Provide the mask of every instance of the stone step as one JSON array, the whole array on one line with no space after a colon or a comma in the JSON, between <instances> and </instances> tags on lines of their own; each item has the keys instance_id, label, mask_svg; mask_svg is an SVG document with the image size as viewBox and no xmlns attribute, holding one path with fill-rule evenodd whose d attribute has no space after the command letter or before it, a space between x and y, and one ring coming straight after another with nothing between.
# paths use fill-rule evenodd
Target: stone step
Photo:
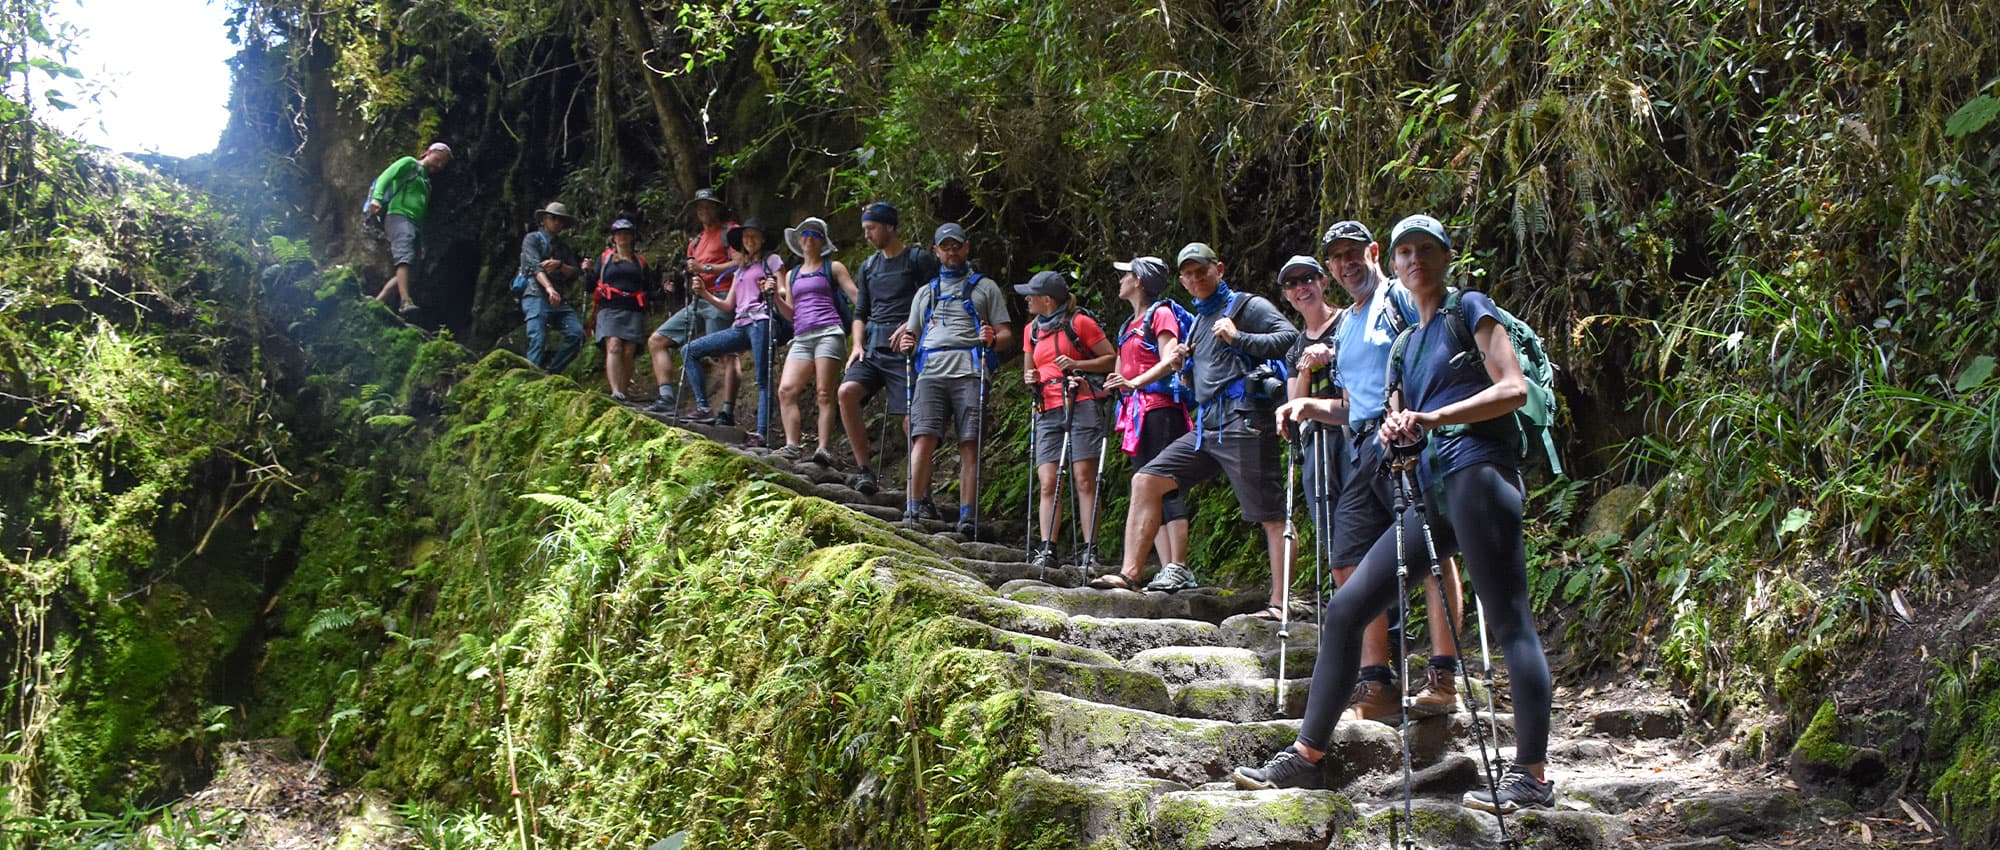
<instances>
[{"instance_id":1,"label":"stone step","mask_svg":"<svg viewBox=\"0 0 2000 850\"><path fill-rule=\"evenodd\" d=\"M1274 644L1266 651L1230 646L1171 646L1143 651L1126 660L1126 668L1152 673L1160 677L1172 688L1204 680L1239 680L1276 678L1278 664L1278 647ZM1293 642L1285 650L1285 673L1287 678L1310 678L1317 647Z\"/></svg>"},{"instance_id":2,"label":"stone step","mask_svg":"<svg viewBox=\"0 0 2000 850\"><path fill-rule=\"evenodd\" d=\"M1027 562L1019 560L1019 552L1013 552L1008 559L990 560L969 559L963 563L987 576L990 583L997 585L996 592L1006 595L1021 588L1038 586L1070 588L1083 586L1088 577L1081 568L1073 566L1061 566L1045 569L1038 568Z\"/></svg>"},{"instance_id":3,"label":"stone step","mask_svg":"<svg viewBox=\"0 0 2000 850\"><path fill-rule=\"evenodd\" d=\"M1415 845L1436 850L1480 850L1500 846L1499 824L1492 814L1464 807L1458 799L1419 797L1412 799L1408 835L1404 835L1403 805L1400 795L1365 811L1355 825L1345 830L1337 846L1378 850L1405 850L1404 841L1413 838ZM1632 834L1628 824L1614 816L1558 808L1525 811L1506 817L1507 830L1520 847L1561 847L1567 850L1590 850L1626 846Z\"/></svg>"},{"instance_id":4,"label":"stone step","mask_svg":"<svg viewBox=\"0 0 2000 850\"><path fill-rule=\"evenodd\" d=\"M1261 594L1235 592L1216 588L1201 588L1175 593L1102 590L1087 588L1028 587L1013 592L1010 597L1023 602L1059 609L1074 614L1086 614L1101 617L1170 618L1203 620L1217 624L1233 615L1254 611L1264 606Z\"/></svg>"},{"instance_id":5,"label":"stone step","mask_svg":"<svg viewBox=\"0 0 2000 850\"><path fill-rule=\"evenodd\" d=\"M1220 623L1219 638L1216 642L1220 645L1257 649L1276 648L1279 642L1280 622L1259 618L1252 613L1228 617ZM1299 617L1303 609L1295 605L1294 617L1285 627L1291 645L1318 646L1318 628L1312 623Z\"/></svg>"},{"instance_id":6,"label":"stone step","mask_svg":"<svg viewBox=\"0 0 2000 850\"><path fill-rule=\"evenodd\" d=\"M1293 789L1265 791L1210 790L1171 791L1160 795L1153 804L1152 825L1155 845L1163 850L1322 850L1359 820L1355 806L1342 795L1328 791Z\"/></svg>"},{"instance_id":7,"label":"stone step","mask_svg":"<svg viewBox=\"0 0 2000 850\"><path fill-rule=\"evenodd\" d=\"M1220 720L1239 723L1301 717L1304 713L1310 682L1307 678L1287 679L1284 711L1277 707L1276 680L1269 678L1254 679L1204 680L1170 688L1175 714L1186 717Z\"/></svg>"},{"instance_id":8,"label":"stone step","mask_svg":"<svg viewBox=\"0 0 2000 850\"><path fill-rule=\"evenodd\" d=\"M1128 778L1164 779L1192 786L1227 779L1235 767L1259 765L1296 738L1297 724L1292 721L1237 723L1176 717L1165 714L1092 702L1052 693L1037 693L1035 703L1042 715L1039 766L1059 775L1099 779ZM1376 723L1351 723L1338 727L1326 765L1326 787L1338 788L1366 774L1400 766L1400 750L1395 731Z\"/></svg>"},{"instance_id":9,"label":"stone step","mask_svg":"<svg viewBox=\"0 0 2000 850\"><path fill-rule=\"evenodd\" d=\"M1173 705L1165 685L1156 676L1111 665L1092 664L1012 653L996 652L990 655L1013 669L1038 691L1063 695L1083 700L1104 701L1139 710L1160 713L1172 712Z\"/></svg>"},{"instance_id":10,"label":"stone step","mask_svg":"<svg viewBox=\"0 0 2000 850\"><path fill-rule=\"evenodd\" d=\"M1126 659L1147 650L1171 646L1199 646L1220 643L1221 631L1214 623L1190 619L1162 618L1100 617L1088 615L1075 615L1067 618L1068 625L1062 639L1069 644L1101 650L1115 657Z\"/></svg>"},{"instance_id":11,"label":"stone step","mask_svg":"<svg viewBox=\"0 0 2000 850\"><path fill-rule=\"evenodd\" d=\"M1052 826L1061 836L1061 847L1088 848L1130 848L1150 845L1152 799L1162 794L1187 789L1181 783L1147 778L1094 780L1055 775L1034 766L1012 769L1000 782L999 847L1047 846Z\"/></svg>"},{"instance_id":12,"label":"stone step","mask_svg":"<svg viewBox=\"0 0 2000 850\"><path fill-rule=\"evenodd\" d=\"M953 644L970 648L1009 652L1018 654L1107 667L1120 667L1118 660L1107 653L1098 650L1075 646L1050 638L1008 630L962 617L941 617L926 628L939 631L941 637Z\"/></svg>"}]
</instances>

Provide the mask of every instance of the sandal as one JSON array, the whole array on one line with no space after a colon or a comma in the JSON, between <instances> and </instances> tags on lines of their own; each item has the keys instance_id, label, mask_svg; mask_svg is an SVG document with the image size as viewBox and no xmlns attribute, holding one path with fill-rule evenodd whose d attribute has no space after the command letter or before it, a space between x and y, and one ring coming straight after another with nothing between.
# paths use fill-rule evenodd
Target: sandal
<instances>
[{"instance_id":1,"label":"sandal","mask_svg":"<svg viewBox=\"0 0 2000 850\"><path fill-rule=\"evenodd\" d=\"M1278 605L1266 605L1265 607L1251 616L1266 621L1277 622L1283 620L1283 612Z\"/></svg>"},{"instance_id":2,"label":"sandal","mask_svg":"<svg viewBox=\"0 0 2000 850\"><path fill-rule=\"evenodd\" d=\"M1087 587L1094 589L1136 591L1133 581L1120 572L1111 572L1093 578L1087 583Z\"/></svg>"}]
</instances>

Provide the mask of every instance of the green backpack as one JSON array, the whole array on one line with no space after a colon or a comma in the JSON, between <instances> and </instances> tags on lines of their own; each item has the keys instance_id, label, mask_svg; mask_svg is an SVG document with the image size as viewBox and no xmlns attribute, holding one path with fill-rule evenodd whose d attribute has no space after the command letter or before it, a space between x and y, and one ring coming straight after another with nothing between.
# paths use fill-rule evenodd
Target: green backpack
<instances>
[{"instance_id":1,"label":"green backpack","mask_svg":"<svg viewBox=\"0 0 2000 850\"><path fill-rule=\"evenodd\" d=\"M1497 317L1514 347L1527 388L1524 405L1509 415L1482 422L1441 426L1436 432L1446 438L1475 431L1518 441L1522 458L1538 447L1556 477L1565 476L1552 434L1557 422L1560 403L1555 388L1555 369L1540 336L1526 323L1496 304ZM1451 287L1439 314L1458 352L1450 362L1455 367L1482 365L1484 357L1460 304L1462 291ZM1416 328L1405 328L1391 344L1387 394L1401 393L1404 352Z\"/></svg>"}]
</instances>

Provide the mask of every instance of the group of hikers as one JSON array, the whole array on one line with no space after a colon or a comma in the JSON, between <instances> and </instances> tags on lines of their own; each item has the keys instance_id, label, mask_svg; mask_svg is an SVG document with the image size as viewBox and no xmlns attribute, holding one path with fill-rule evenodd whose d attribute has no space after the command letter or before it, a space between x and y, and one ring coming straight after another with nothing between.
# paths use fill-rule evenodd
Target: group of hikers
<instances>
[{"instance_id":1,"label":"group of hikers","mask_svg":"<svg viewBox=\"0 0 2000 850\"><path fill-rule=\"evenodd\" d=\"M880 489L864 408L876 393L886 393L886 418L901 418L909 443L904 520L942 519L931 499L934 454L949 434L959 445L957 532L976 537L978 480L990 380L1016 344L1036 410L1031 433L1036 490L1029 558L1040 567L1057 566L1065 477L1071 481L1078 534L1067 562L1098 573L1098 476L1112 435L1136 468L1118 563L1087 582L1103 591L1176 591L1198 586L1188 562L1189 487L1225 475L1245 521L1261 524L1271 573L1269 604L1254 616L1289 624L1297 543L1291 520L1298 478L1332 588L1320 585L1319 650L1298 738L1260 765L1236 768L1233 781L1248 789L1315 787L1339 720L1442 715L1458 710L1460 560L1481 604L1484 634L1501 646L1509 671L1517 752L1505 774L1466 794L1464 805L1500 814L1554 803L1544 772L1552 693L1545 654L1531 617L1522 534L1524 436L1513 415L1529 394L1504 314L1487 295L1448 286L1454 243L1439 220L1420 213L1398 221L1383 244L1362 221L1344 220L1325 230L1315 255L1294 255L1278 270L1277 287L1296 324L1271 300L1230 284L1224 259L1205 242L1185 244L1172 263L1147 255L1110 263L1131 316L1112 329L1079 305L1064 274L1043 270L1015 288L1030 314L1020 335L1001 285L970 267L970 237L958 222L935 228L929 250L903 241L899 210L879 201L861 211L862 232L875 251L853 271L836 259L825 220L809 216L782 232L789 263L756 217L734 222L716 194L704 189L689 202L699 233L686 245L684 306L646 334L645 309L676 286L635 252L632 220L616 219L603 253L579 261L559 237L576 219L559 203L538 210L538 228L523 237L515 286L528 332L528 360L558 372L578 353L585 329L561 284L587 280L610 394L624 402L635 355L644 343L659 391L646 410L679 417L691 395L687 421L733 425L741 354L752 354L759 397L750 446L763 446L771 423L773 361L789 342L775 385L785 458L831 467L835 423L844 429L856 470L847 482L865 495ZM1388 638L1413 570L1425 586L1432 654L1419 687L1400 682ZM801 393L814 385L818 440L806 454ZM451 156L440 143L412 164L433 171ZM1184 306L1165 295L1175 277L1193 300ZM707 360L721 370L719 398L709 395ZM379 298L408 281L392 237L398 272ZM1345 306L1327 300L1329 280L1342 288ZM551 353L544 342L551 327L566 341Z\"/></svg>"}]
</instances>

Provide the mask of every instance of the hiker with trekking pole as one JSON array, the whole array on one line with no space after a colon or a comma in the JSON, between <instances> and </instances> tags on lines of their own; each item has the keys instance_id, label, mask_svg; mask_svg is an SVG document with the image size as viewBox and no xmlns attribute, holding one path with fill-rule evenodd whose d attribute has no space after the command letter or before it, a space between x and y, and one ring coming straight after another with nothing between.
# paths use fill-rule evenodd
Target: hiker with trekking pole
<instances>
[{"instance_id":1,"label":"hiker with trekking pole","mask_svg":"<svg viewBox=\"0 0 2000 850\"><path fill-rule=\"evenodd\" d=\"M725 296L717 297L706 287L691 287L692 295L733 316L730 327L695 339L684 348L683 381L690 387L696 406L688 421L707 424L733 413L733 399L725 397L721 411L712 411L706 389L705 360L752 352L758 389L756 425L743 444L748 447L766 447L774 398L773 368L776 348L790 337L790 324L771 307L784 266L782 258L767 249L767 236L760 220L754 217L730 228L725 238L731 253L731 263L720 275L729 285Z\"/></svg>"},{"instance_id":2,"label":"hiker with trekking pole","mask_svg":"<svg viewBox=\"0 0 2000 850\"><path fill-rule=\"evenodd\" d=\"M673 352L708 334L721 332L732 326L733 316L715 306L713 300L698 298L691 290L699 286L718 298L728 294L728 286L720 277L731 265L726 235L736 223L728 218L726 205L711 189L700 189L687 204L694 216L697 233L686 245L678 275L666 283L670 294L687 287L683 297L684 306L672 315L649 336L647 343L659 394L646 412L672 414L679 421L680 382L687 374L673 366ZM740 365L733 360L723 364L721 396L732 412L740 378ZM733 412L717 416L716 424L735 426Z\"/></svg>"},{"instance_id":3,"label":"hiker with trekking pole","mask_svg":"<svg viewBox=\"0 0 2000 850\"><path fill-rule=\"evenodd\" d=\"M930 497L933 457L949 425L958 439L960 476L958 517L954 529L969 538L976 537L978 480L988 385L997 352L1013 344L1011 316L1001 287L971 268L969 242L962 226L954 222L937 227L933 241L941 272L917 290L905 322L895 333L896 350L910 354L912 372L910 418L911 446L904 522L913 525L920 519L938 519L938 512Z\"/></svg>"},{"instance_id":4,"label":"hiker with trekking pole","mask_svg":"<svg viewBox=\"0 0 2000 850\"><path fill-rule=\"evenodd\" d=\"M1142 256L1112 264L1120 276L1118 294L1134 311L1117 334L1117 367L1106 379L1105 388L1118 394L1113 427L1119 434L1119 449L1132 459L1133 469L1140 469L1190 429L1191 392L1175 362L1162 356L1168 347L1183 344L1195 317L1178 303L1164 296L1169 283L1167 263L1156 257ZM1161 565L1185 563L1190 512L1179 488L1162 496L1161 522L1150 543ZM1119 572L1092 578L1091 587L1109 590L1125 579ZM1138 560L1143 569L1146 559L1143 551Z\"/></svg>"},{"instance_id":5,"label":"hiker with trekking pole","mask_svg":"<svg viewBox=\"0 0 2000 850\"><path fill-rule=\"evenodd\" d=\"M1092 583L1099 587L1136 590L1147 553L1163 521L1163 498L1169 493L1225 474L1235 494L1244 519L1263 526L1271 572L1269 604L1255 616L1275 622L1284 616L1285 549L1279 440L1273 413L1284 400L1284 366L1278 359L1290 348L1298 331L1267 298L1234 290L1224 278L1225 264L1210 246L1200 242L1187 244L1177 256L1180 281L1195 299L1195 317L1186 342L1167 345L1163 357L1187 369L1196 412L1194 428L1171 444L1134 475L1121 569ZM1145 589L1171 592L1199 586L1194 572L1184 563L1167 563Z\"/></svg>"},{"instance_id":6,"label":"hiker with trekking pole","mask_svg":"<svg viewBox=\"0 0 2000 850\"><path fill-rule=\"evenodd\" d=\"M1507 661L1514 712L1516 748L1513 765L1500 777L1481 736L1481 759L1488 767L1486 786L1465 794L1464 805L1496 814L1504 841L1509 838L1505 814L1554 805L1554 788L1544 775L1552 693L1547 661L1530 609L1521 518L1523 487L1519 474L1525 436L1516 413L1531 394L1516 353L1514 320L1482 293L1448 291L1445 283L1453 254L1450 239L1437 219L1420 215L1406 218L1393 229L1390 243L1395 269L1417 308L1418 322L1392 342L1385 388L1389 407L1375 433L1391 455L1384 466L1395 474L1401 510L1329 601L1308 704L1296 741L1258 768L1238 768L1236 782L1248 788L1313 787L1322 783L1321 766L1361 655L1362 635L1368 623L1393 605L1402 605L1413 559L1417 569L1437 570L1439 557L1460 552ZM1405 737L1405 797L1403 828L1409 828L1408 743ZM1457 643L1456 618L1447 618L1447 633ZM1400 708L1406 720L1415 706L1405 702Z\"/></svg>"},{"instance_id":7,"label":"hiker with trekking pole","mask_svg":"<svg viewBox=\"0 0 2000 850\"><path fill-rule=\"evenodd\" d=\"M1076 508L1069 550L1072 561L1089 572L1096 570L1097 482L1105 426L1104 393L1089 377L1111 371L1117 355L1096 317L1078 306L1062 273L1043 270L1014 290L1026 297L1027 310L1034 318L1025 334L1023 382L1033 391L1036 414L1033 431L1041 539L1031 554L1031 564L1044 571L1059 565L1056 541L1062 522L1063 479L1070 476Z\"/></svg>"},{"instance_id":8,"label":"hiker with trekking pole","mask_svg":"<svg viewBox=\"0 0 2000 850\"><path fill-rule=\"evenodd\" d=\"M889 420L898 419L908 440L909 359L895 350L893 334L909 315L909 307L918 287L938 276L938 260L922 247L906 244L899 234L900 212L891 204L878 201L867 206L862 213L863 236L877 251L861 263L856 277L857 291L846 370L837 391L842 423L858 469L846 482L863 495L872 495L879 490L877 461L886 453ZM880 438L871 445L865 413L865 404L878 391L884 391L885 405Z\"/></svg>"},{"instance_id":9,"label":"hiker with trekking pole","mask_svg":"<svg viewBox=\"0 0 2000 850\"><path fill-rule=\"evenodd\" d=\"M1321 242L1331 270L1351 299L1350 306L1333 311L1330 325L1313 335L1316 341L1296 348L1292 358L1314 388L1279 412L1282 419L1303 424L1311 486L1327 496L1316 520L1333 583L1345 582L1365 553L1392 523L1391 496L1380 470L1384 451L1375 434L1384 413L1384 386L1389 349L1399 331L1414 323L1415 308L1407 290L1397 281L1383 278L1379 262L1380 250L1366 227L1357 221L1343 221L1329 228ZM1390 650L1391 617L1387 614L1368 624L1363 639L1359 677L1349 699L1349 718L1377 720L1401 714L1405 693ZM1433 629L1425 678L1410 707L1421 716L1448 714L1458 707L1457 691L1451 682L1459 658L1441 630ZM1326 274L1295 262L1287 264L1288 298L1305 310L1322 303ZM1449 563L1444 570L1445 593L1440 596L1436 583L1425 582L1428 622L1439 623L1462 612L1457 569ZM1329 591L1321 590L1322 607Z\"/></svg>"}]
</instances>

